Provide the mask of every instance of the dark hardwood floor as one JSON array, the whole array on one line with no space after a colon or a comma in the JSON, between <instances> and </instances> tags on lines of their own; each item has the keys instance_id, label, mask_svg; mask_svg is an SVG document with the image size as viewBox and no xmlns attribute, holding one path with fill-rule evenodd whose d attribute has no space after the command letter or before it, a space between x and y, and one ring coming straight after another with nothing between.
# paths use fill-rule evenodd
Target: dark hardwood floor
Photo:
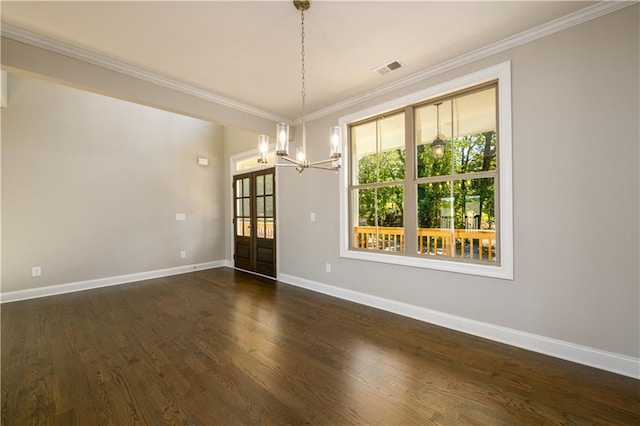
<instances>
[{"instance_id":1,"label":"dark hardwood floor","mask_svg":"<svg viewBox=\"0 0 640 426\"><path fill-rule=\"evenodd\" d=\"M493 342L228 269L223 268L135 283L2 305L1 364L2 425L56 424L60 425L265 424L381 424L388 425L441 424L515 425L563 424L640 425L640 381Z\"/></svg>"}]
</instances>

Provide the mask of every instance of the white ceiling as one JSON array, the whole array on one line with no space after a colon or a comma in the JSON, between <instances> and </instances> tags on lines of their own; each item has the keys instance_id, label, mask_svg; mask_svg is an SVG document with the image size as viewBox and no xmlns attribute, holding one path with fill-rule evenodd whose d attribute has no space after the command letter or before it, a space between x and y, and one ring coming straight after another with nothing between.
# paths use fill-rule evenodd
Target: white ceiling
<instances>
[{"instance_id":1,"label":"white ceiling","mask_svg":"<svg viewBox=\"0 0 640 426\"><path fill-rule=\"evenodd\" d=\"M300 89L300 15L290 1L206 1L114 2L110 1L32 2L2 0L2 23L192 86L289 120L299 117L301 108ZM306 46L307 113L320 110L358 95L387 85L429 68L592 5L597 2L567 1L466 1L326 1L316 0L305 14ZM405 67L382 76L371 70L394 60L400 61Z\"/></svg>"}]
</instances>

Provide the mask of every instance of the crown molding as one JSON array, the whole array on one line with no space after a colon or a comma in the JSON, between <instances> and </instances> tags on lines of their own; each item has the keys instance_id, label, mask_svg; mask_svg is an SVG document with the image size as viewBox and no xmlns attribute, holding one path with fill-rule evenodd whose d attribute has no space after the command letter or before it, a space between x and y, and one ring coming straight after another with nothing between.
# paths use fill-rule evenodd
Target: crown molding
<instances>
[{"instance_id":1,"label":"crown molding","mask_svg":"<svg viewBox=\"0 0 640 426\"><path fill-rule=\"evenodd\" d=\"M311 121L394 91L443 73L530 42L619 10L638 3L638 1L610 1L606 0L512 36L441 63L380 87L306 115L307 121Z\"/></svg>"},{"instance_id":2,"label":"crown molding","mask_svg":"<svg viewBox=\"0 0 640 426\"><path fill-rule=\"evenodd\" d=\"M219 105L273 121L286 121L281 117L271 113L213 93L133 66L102 56L98 55L86 50L82 49L9 25L3 23L0 30L2 36L23 43L75 59L148 82L187 94L194 96Z\"/></svg>"},{"instance_id":3,"label":"crown molding","mask_svg":"<svg viewBox=\"0 0 640 426\"><path fill-rule=\"evenodd\" d=\"M440 74L555 33L574 26L639 3L635 0L631 1L603 1L578 11L457 57L362 94L307 114L305 118L309 121L323 117L360 103L386 94ZM276 122L287 120L275 114L217 95L205 90L117 61L27 31L7 24L2 24L0 31L2 36L94 65L203 99L213 103Z\"/></svg>"}]
</instances>

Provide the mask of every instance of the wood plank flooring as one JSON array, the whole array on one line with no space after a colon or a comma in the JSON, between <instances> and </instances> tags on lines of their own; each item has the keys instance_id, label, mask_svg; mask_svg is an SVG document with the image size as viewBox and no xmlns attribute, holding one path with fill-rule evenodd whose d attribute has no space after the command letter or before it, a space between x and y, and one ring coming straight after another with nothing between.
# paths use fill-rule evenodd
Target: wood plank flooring
<instances>
[{"instance_id":1,"label":"wood plank flooring","mask_svg":"<svg viewBox=\"0 0 640 426\"><path fill-rule=\"evenodd\" d=\"M640 425L640 381L507 346L225 268L211 270L57 296L2 304L1 345L1 417L3 425L137 425L342 424L426 425L430 424L521 425L558 424Z\"/></svg>"}]
</instances>

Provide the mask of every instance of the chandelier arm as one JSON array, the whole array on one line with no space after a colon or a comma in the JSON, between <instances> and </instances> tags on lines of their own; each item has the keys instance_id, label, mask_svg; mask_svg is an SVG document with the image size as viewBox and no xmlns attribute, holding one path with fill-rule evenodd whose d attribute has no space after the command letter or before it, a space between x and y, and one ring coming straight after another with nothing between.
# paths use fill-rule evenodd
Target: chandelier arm
<instances>
[{"instance_id":1,"label":"chandelier arm","mask_svg":"<svg viewBox=\"0 0 640 426\"><path fill-rule=\"evenodd\" d=\"M337 159L333 159L331 157L330 159L322 160L311 162L308 163L310 167L313 166L321 164L332 163L332 162L337 161Z\"/></svg>"},{"instance_id":2,"label":"chandelier arm","mask_svg":"<svg viewBox=\"0 0 640 426\"><path fill-rule=\"evenodd\" d=\"M282 167L297 168L302 166L295 164L276 163L268 165L266 165L264 166L273 167Z\"/></svg>"},{"instance_id":3,"label":"chandelier arm","mask_svg":"<svg viewBox=\"0 0 640 426\"><path fill-rule=\"evenodd\" d=\"M313 165L309 165L308 168L312 168L320 170L334 171L338 171L341 168L339 164L335 167L326 167Z\"/></svg>"},{"instance_id":4,"label":"chandelier arm","mask_svg":"<svg viewBox=\"0 0 640 426\"><path fill-rule=\"evenodd\" d=\"M290 163L297 166L303 166L303 163L295 159L291 158L287 156L280 156L280 158Z\"/></svg>"}]
</instances>

